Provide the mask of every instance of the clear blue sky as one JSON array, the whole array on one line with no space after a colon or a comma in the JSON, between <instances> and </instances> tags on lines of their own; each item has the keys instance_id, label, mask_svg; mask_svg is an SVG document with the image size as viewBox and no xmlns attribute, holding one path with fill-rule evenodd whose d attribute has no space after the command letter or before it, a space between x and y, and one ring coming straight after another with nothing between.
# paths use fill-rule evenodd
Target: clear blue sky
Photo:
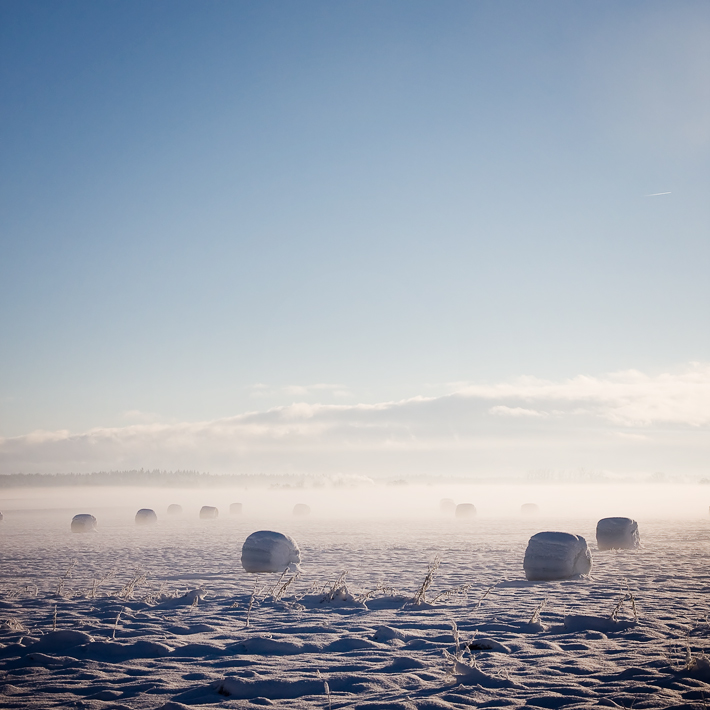
<instances>
[{"instance_id":1,"label":"clear blue sky","mask_svg":"<svg viewBox=\"0 0 710 710\"><path fill-rule=\"evenodd\" d=\"M0 436L16 436L37 429L82 429L126 425L136 411L167 421L211 419L298 400L368 402L443 392L450 382L498 382L525 374L554 379L634 368L653 374L689 361L710 361L710 4L704 1L384 2L1 2L0 13ZM288 386L341 385L345 394L322 388L297 394Z\"/></svg>"}]
</instances>

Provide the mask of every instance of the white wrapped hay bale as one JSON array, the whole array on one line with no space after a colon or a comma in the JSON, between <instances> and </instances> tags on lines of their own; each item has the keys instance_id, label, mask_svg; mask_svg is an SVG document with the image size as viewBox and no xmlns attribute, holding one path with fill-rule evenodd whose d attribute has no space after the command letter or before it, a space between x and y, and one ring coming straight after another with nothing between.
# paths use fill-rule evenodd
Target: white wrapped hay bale
<instances>
[{"instance_id":1,"label":"white wrapped hay bale","mask_svg":"<svg viewBox=\"0 0 710 710\"><path fill-rule=\"evenodd\" d=\"M447 514L453 514L456 509L456 504L454 500L450 498L444 498L440 500L439 505L440 512Z\"/></svg>"},{"instance_id":2,"label":"white wrapped hay bale","mask_svg":"<svg viewBox=\"0 0 710 710\"><path fill-rule=\"evenodd\" d=\"M71 531L77 533L87 533L96 531L97 525L96 518L90 514L77 514L72 518L71 525Z\"/></svg>"},{"instance_id":3,"label":"white wrapped hay bale","mask_svg":"<svg viewBox=\"0 0 710 710\"><path fill-rule=\"evenodd\" d=\"M240 515L242 514L242 510L243 508L242 503L233 503L231 504L230 505L230 514L233 515Z\"/></svg>"},{"instance_id":4,"label":"white wrapped hay bale","mask_svg":"<svg viewBox=\"0 0 710 710\"><path fill-rule=\"evenodd\" d=\"M157 523L157 515L154 510L150 509L140 509L136 514L135 519L135 523L139 525L151 525Z\"/></svg>"},{"instance_id":5,"label":"white wrapped hay bale","mask_svg":"<svg viewBox=\"0 0 710 710\"><path fill-rule=\"evenodd\" d=\"M521 513L525 515L531 515L535 514L539 512L539 508L537 504L531 503L526 503L521 505Z\"/></svg>"},{"instance_id":6,"label":"white wrapped hay bale","mask_svg":"<svg viewBox=\"0 0 710 710\"><path fill-rule=\"evenodd\" d=\"M476 509L474 505L469 503L461 503L456 506L455 511L455 516L458 518L470 518L476 515Z\"/></svg>"},{"instance_id":7,"label":"white wrapped hay bale","mask_svg":"<svg viewBox=\"0 0 710 710\"><path fill-rule=\"evenodd\" d=\"M219 512L217 508L212 506L203 506L200 511L199 516L200 519L217 519Z\"/></svg>"},{"instance_id":8,"label":"white wrapped hay bale","mask_svg":"<svg viewBox=\"0 0 710 710\"><path fill-rule=\"evenodd\" d=\"M293 515L297 517L306 517L310 515L311 511L310 507L308 505L301 503L294 505L293 511Z\"/></svg>"},{"instance_id":9,"label":"white wrapped hay bale","mask_svg":"<svg viewBox=\"0 0 710 710\"><path fill-rule=\"evenodd\" d=\"M525 554L523 565L527 580L558 580L589 573L592 566L592 557L586 542L583 537L563 532L540 532L530 538Z\"/></svg>"},{"instance_id":10,"label":"white wrapped hay bale","mask_svg":"<svg viewBox=\"0 0 710 710\"><path fill-rule=\"evenodd\" d=\"M179 515L183 513L183 509L181 505L177 504L170 504L167 509L168 516L169 515Z\"/></svg>"},{"instance_id":11,"label":"white wrapped hay bale","mask_svg":"<svg viewBox=\"0 0 710 710\"><path fill-rule=\"evenodd\" d=\"M298 545L290 536L275 531L257 531L248 536L242 547L241 560L242 565L246 572L253 573L271 572L280 573L287 569L291 571L299 571L300 557L300 551Z\"/></svg>"},{"instance_id":12,"label":"white wrapped hay bale","mask_svg":"<svg viewBox=\"0 0 710 710\"><path fill-rule=\"evenodd\" d=\"M620 549L635 549L639 547L640 543L640 539L637 522L629 518L623 517L612 517L599 520L596 529L596 537L599 550Z\"/></svg>"},{"instance_id":13,"label":"white wrapped hay bale","mask_svg":"<svg viewBox=\"0 0 710 710\"><path fill-rule=\"evenodd\" d=\"M1 511L0 513L0 522L3 521L4 517Z\"/></svg>"}]
</instances>

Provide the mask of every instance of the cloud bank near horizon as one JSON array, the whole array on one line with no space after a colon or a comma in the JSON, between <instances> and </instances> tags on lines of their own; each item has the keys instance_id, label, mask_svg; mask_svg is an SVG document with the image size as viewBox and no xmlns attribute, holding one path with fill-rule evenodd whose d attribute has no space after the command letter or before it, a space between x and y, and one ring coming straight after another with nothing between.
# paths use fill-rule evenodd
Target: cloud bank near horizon
<instances>
[{"instance_id":1,"label":"cloud bank near horizon","mask_svg":"<svg viewBox=\"0 0 710 710\"><path fill-rule=\"evenodd\" d=\"M216 473L255 473L332 475L338 473L376 476L428 475L521 476L536 470L585 470L622 475L646 474L656 472L690 477L710 475L710 363L691 363L675 373L648 374L632 370L597 377L581 376L558 382L527 377L490 385L460 385L447 395L432 397L416 396L402 401L367 404L293 404L210 421L174 423L150 422L117 428L97 428L81 433L36 431L23 436L0 439L0 473L59 473L131 468L194 469Z\"/></svg>"}]
</instances>

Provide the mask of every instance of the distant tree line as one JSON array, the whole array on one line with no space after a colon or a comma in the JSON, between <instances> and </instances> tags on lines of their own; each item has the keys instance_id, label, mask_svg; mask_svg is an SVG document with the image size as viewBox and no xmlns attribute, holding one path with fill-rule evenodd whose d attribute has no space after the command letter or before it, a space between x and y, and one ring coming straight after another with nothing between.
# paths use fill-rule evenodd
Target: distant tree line
<instances>
[{"instance_id":1,"label":"distant tree line","mask_svg":"<svg viewBox=\"0 0 710 710\"><path fill-rule=\"evenodd\" d=\"M265 487L277 485L294 485L294 479L290 476L276 476L264 474L220 475L187 470L183 471L172 471L136 469L123 471L105 471L82 474L71 473L65 474L14 473L0 475L0 488L76 486L136 486L189 488L198 487L220 487L229 486L250 487ZM297 484L302 482L301 478L294 487L301 487Z\"/></svg>"}]
</instances>

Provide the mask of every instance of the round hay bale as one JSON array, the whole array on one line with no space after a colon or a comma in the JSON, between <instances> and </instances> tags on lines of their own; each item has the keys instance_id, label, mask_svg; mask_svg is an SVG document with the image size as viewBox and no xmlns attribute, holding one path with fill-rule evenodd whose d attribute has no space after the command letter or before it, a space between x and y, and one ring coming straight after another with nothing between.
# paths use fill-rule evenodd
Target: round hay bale
<instances>
[{"instance_id":1,"label":"round hay bale","mask_svg":"<svg viewBox=\"0 0 710 710\"><path fill-rule=\"evenodd\" d=\"M523 565L526 577L529 581L557 580L569 578L578 575L588 574L592 566L592 557L586 542L583 537L563 532L548 532L535 533L530 539L525 554Z\"/></svg>"},{"instance_id":2,"label":"round hay bale","mask_svg":"<svg viewBox=\"0 0 710 710\"><path fill-rule=\"evenodd\" d=\"M231 515L240 515L242 514L242 510L243 508L242 503L232 503L229 510Z\"/></svg>"},{"instance_id":3,"label":"round hay bale","mask_svg":"<svg viewBox=\"0 0 710 710\"><path fill-rule=\"evenodd\" d=\"M168 516L169 515L179 515L183 513L183 509L181 505L177 504L170 504L167 509Z\"/></svg>"},{"instance_id":4,"label":"round hay bale","mask_svg":"<svg viewBox=\"0 0 710 710\"><path fill-rule=\"evenodd\" d=\"M71 525L71 531L77 533L84 533L95 532L97 527L97 520L92 514L77 514L72 518Z\"/></svg>"},{"instance_id":5,"label":"round hay bale","mask_svg":"<svg viewBox=\"0 0 710 710\"><path fill-rule=\"evenodd\" d=\"M521 513L527 515L537 514L539 512L539 508L537 504L531 503L526 503L521 505Z\"/></svg>"},{"instance_id":6,"label":"round hay bale","mask_svg":"<svg viewBox=\"0 0 710 710\"><path fill-rule=\"evenodd\" d=\"M293 515L297 517L306 517L310 515L311 511L310 507L308 505L301 503L294 505L293 511Z\"/></svg>"},{"instance_id":7,"label":"round hay bale","mask_svg":"<svg viewBox=\"0 0 710 710\"><path fill-rule=\"evenodd\" d=\"M249 573L260 573L264 572L281 573L287 569L291 571L300 571L299 565L301 560L298 544L289 536L275 531L257 531L248 536L242 547L241 562L245 571Z\"/></svg>"},{"instance_id":8,"label":"round hay bale","mask_svg":"<svg viewBox=\"0 0 710 710\"><path fill-rule=\"evenodd\" d=\"M157 515L154 510L150 509L141 509L136 513L135 520L136 525L151 525L157 523L158 520Z\"/></svg>"},{"instance_id":9,"label":"round hay bale","mask_svg":"<svg viewBox=\"0 0 710 710\"><path fill-rule=\"evenodd\" d=\"M1 511L0 513L0 522L3 521L4 517Z\"/></svg>"},{"instance_id":10,"label":"round hay bale","mask_svg":"<svg viewBox=\"0 0 710 710\"><path fill-rule=\"evenodd\" d=\"M639 547L640 543L640 539L637 522L627 517L612 517L599 520L596 529L596 537L598 550L621 549L635 549Z\"/></svg>"},{"instance_id":11,"label":"round hay bale","mask_svg":"<svg viewBox=\"0 0 710 710\"><path fill-rule=\"evenodd\" d=\"M199 519L217 519L219 512L217 508L212 506L203 506L199 513Z\"/></svg>"},{"instance_id":12,"label":"round hay bale","mask_svg":"<svg viewBox=\"0 0 710 710\"><path fill-rule=\"evenodd\" d=\"M455 517L460 518L470 518L476 515L476 509L474 505L469 503L461 503L456 506L455 511Z\"/></svg>"},{"instance_id":13,"label":"round hay bale","mask_svg":"<svg viewBox=\"0 0 710 710\"><path fill-rule=\"evenodd\" d=\"M448 514L453 514L456 509L456 504L454 500L450 498L442 498L439 503L439 508L441 513Z\"/></svg>"}]
</instances>

